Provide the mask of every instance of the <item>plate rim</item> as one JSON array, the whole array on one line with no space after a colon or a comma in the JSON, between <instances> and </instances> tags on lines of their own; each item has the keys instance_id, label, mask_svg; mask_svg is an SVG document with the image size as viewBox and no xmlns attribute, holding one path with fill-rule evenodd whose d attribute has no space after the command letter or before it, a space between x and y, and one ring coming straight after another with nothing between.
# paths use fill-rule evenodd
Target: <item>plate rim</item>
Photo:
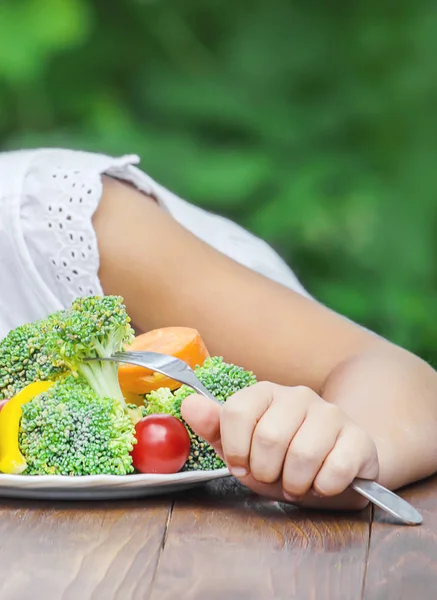
<instances>
[{"instance_id":1,"label":"plate rim","mask_svg":"<svg viewBox=\"0 0 437 600\"><path fill-rule=\"evenodd\" d=\"M31 487L34 483L39 487L45 486L66 488L87 487L87 484L94 486L101 484L103 486L113 486L124 484L144 486L160 484L185 483L189 483L194 480L197 481L206 481L230 476L231 474L228 468L224 468L204 471L200 470L186 471L173 474L152 474L138 473L126 475L107 475L103 474L95 475L76 475L72 476L64 475L30 475L8 474L0 473L0 488L5 486L18 488L25 487Z\"/></svg>"}]
</instances>

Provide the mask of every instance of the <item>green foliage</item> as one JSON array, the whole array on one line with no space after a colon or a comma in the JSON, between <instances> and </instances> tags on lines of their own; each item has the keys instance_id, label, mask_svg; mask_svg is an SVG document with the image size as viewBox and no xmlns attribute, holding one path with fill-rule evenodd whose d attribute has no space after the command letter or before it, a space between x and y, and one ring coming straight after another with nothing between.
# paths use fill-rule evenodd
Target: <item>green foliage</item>
<instances>
[{"instance_id":1,"label":"green foliage","mask_svg":"<svg viewBox=\"0 0 437 600\"><path fill-rule=\"evenodd\" d=\"M130 0L121 3L81 0L2 0L0 7L0 142L4 149L54 145L113 153L139 153L144 168L155 178L189 200L233 218L273 244L297 272L309 291L329 306L436 362L437 321L432 314L437 302L436 240L437 82L435 75L437 11L434 2L399 1L395 11L389 1L360 3L340 1L328 4L285 0L183 0Z\"/></svg>"}]
</instances>

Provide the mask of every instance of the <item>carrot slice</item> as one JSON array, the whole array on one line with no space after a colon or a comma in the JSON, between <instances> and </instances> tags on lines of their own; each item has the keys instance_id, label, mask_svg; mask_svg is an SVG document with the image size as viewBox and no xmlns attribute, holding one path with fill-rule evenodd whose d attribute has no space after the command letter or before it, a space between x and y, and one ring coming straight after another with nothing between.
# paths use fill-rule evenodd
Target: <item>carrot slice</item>
<instances>
[{"instance_id":1,"label":"carrot slice","mask_svg":"<svg viewBox=\"0 0 437 600\"><path fill-rule=\"evenodd\" d=\"M198 365L202 365L204 361L209 355L208 351L198 331L187 327L167 327L147 332L136 337L133 343L125 350L138 351L150 351L169 355L179 358L193 368ZM120 385L124 393L145 394L163 387L168 387L173 390L178 388L181 384L165 376L134 365L120 364L118 373Z\"/></svg>"}]
</instances>

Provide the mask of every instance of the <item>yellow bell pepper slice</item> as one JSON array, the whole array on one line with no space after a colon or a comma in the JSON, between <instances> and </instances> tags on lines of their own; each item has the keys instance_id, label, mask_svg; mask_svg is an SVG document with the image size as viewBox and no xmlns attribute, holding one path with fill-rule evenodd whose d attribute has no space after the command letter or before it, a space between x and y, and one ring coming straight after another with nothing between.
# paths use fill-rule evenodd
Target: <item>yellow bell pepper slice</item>
<instances>
[{"instance_id":1,"label":"yellow bell pepper slice","mask_svg":"<svg viewBox=\"0 0 437 600\"><path fill-rule=\"evenodd\" d=\"M8 474L21 474L26 468L27 464L24 457L19 450L18 435L22 411L22 406L53 386L55 382L46 381L44 382L36 382L28 385L6 403L0 413L0 472Z\"/></svg>"}]
</instances>

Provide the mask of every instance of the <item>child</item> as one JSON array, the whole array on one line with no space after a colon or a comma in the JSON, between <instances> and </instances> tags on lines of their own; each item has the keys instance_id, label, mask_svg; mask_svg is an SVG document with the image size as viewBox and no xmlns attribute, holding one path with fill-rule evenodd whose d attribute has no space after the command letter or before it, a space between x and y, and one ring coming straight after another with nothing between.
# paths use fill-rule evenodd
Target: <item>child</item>
<instances>
[{"instance_id":1,"label":"child","mask_svg":"<svg viewBox=\"0 0 437 600\"><path fill-rule=\"evenodd\" d=\"M353 508L362 506L362 499L346 489L355 476L376 479L392 489L427 476L437 470L437 374L425 362L329 310L309 296L283 261L268 246L233 223L193 207L161 187L134 166L138 157L113 158L88 153L51 149L0 154L0 337L17 326L69 305L76 296L106 293L123 295L137 332L170 325L197 327L212 353L253 370L259 379L276 383L262 383L236 394L221 409L198 395L184 401L183 414L189 424L224 456L235 476L255 491L272 498L328 507Z\"/></svg>"}]
</instances>

